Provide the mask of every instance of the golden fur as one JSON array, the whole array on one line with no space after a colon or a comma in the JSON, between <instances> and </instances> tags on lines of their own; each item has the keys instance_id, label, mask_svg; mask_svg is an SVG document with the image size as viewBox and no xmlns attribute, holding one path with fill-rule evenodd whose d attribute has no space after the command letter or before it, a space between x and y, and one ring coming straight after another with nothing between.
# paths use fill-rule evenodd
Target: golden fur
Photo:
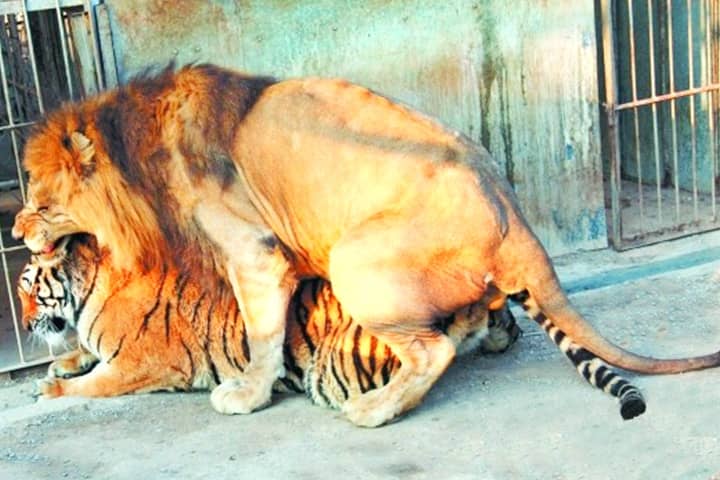
<instances>
[{"instance_id":1,"label":"golden fur","mask_svg":"<svg viewBox=\"0 0 720 480\"><path fill-rule=\"evenodd\" d=\"M246 317L247 340L254 355L245 372L213 391L213 405L225 413L247 413L269 402L272 382L283 374L282 353L286 307L299 278L320 276L329 280L342 305L363 328L392 347L403 366L388 384L345 403L342 409L356 425L377 426L417 405L456 355L453 343L433 329L434 319L483 298L489 288L510 295L528 292L525 303L534 318L546 317L588 351L622 368L651 373L671 373L720 365L720 354L677 360L658 360L634 355L605 340L574 310L562 290L546 253L523 219L512 190L484 149L430 119L370 91L344 81L314 78L281 81L247 76L206 64L137 79L116 90L52 114L28 141L24 159L30 181L30 203L17 215L13 233L34 251L50 254L60 237L75 232L89 232L112 251L118 269L151 271L169 257L202 257L209 268L229 281Z\"/></svg>"},{"instance_id":2,"label":"golden fur","mask_svg":"<svg viewBox=\"0 0 720 480\"><path fill-rule=\"evenodd\" d=\"M50 263L34 255L23 270L18 283L23 325L41 338L58 343L71 329L78 332L79 348L60 357L50 365L47 378L41 382L41 392L46 398L67 395L111 396L134 392L207 388L235 376L246 368L252 355L245 342L243 315L239 312L230 286L220 279L214 284L202 284L182 274L175 268L125 275L115 268L107 249L100 250L92 236L72 236ZM399 369L400 363L389 347L363 331L342 309L326 281L317 279L302 283L289 307L285 348L286 375L275 384L276 391L305 391L317 404L338 408L347 400L386 384ZM487 306L475 303L437 324L461 350L470 350L480 345L484 351L504 351L516 340L519 331L509 310L488 313ZM136 296L139 291L149 292L144 296Z\"/></svg>"}]
</instances>

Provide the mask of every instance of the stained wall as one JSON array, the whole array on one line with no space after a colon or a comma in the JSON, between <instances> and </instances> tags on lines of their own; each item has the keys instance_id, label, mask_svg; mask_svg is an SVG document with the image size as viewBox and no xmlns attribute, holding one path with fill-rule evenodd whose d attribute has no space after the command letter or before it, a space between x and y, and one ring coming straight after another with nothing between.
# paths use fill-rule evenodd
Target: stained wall
<instances>
[{"instance_id":1,"label":"stained wall","mask_svg":"<svg viewBox=\"0 0 720 480\"><path fill-rule=\"evenodd\" d=\"M112 49L120 83L152 64L163 65L173 58L182 63L208 61L257 73L283 77L317 75L344 77L398 99L436 117L486 146L512 181L530 224L552 254L607 246L599 131L596 49L593 2L572 0L435 0L355 1L348 0L282 1L105 0L105 11L110 31L102 50Z\"/></svg>"}]
</instances>

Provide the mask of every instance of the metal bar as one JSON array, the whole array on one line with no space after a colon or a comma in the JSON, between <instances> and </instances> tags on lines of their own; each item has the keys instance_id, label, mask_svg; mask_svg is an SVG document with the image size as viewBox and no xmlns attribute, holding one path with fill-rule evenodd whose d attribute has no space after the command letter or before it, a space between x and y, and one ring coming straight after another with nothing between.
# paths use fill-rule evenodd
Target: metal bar
<instances>
[{"instance_id":1,"label":"metal bar","mask_svg":"<svg viewBox=\"0 0 720 480\"><path fill-rule=\"evenodd\" d=\"M11 312L18 351L21 363L25 363L25 359L24 350L20 333L21 329L18 320L18 318L13 299L13 292L12 283L9 277L9 270L7 260L7 255L3 250L0 254L3 270L8 300ZM4 249L4 242L0 234L0 249Z\"/></svg>"},{"instance_id":2,"label":"metal bar","mask_svg":"<svg viewBox=\"0 0 720 480\"><path fill-rule=\"evenodd\" d=\"M71 77L70 66L68 55L66 32L62 12L60 8L60 0L56 0L56 4L55 8L59 30L63 60L67 83L69 96L72 101L74 99L72 79Z\"/></svg>"},{"instance_id":3,"label":"metal bar","mask_svg":"<svg viewBox=\"0 0 720 480\"><path fill-rule=\"evenodd\" d=\"M635 160L637 179L638 203L640 218L640 228L644 230L645 219L644 204L642 166L640 150L640 138L638 108L636 106L633 110ZM638 101L637 92L636 51L635 47L634 30L633 1L629 0L627 2L628 28L628 36L630 52L630 70L632 101Z\"/></svg>"},{"instance_id":4,"label":"metal bar","mask_svg":"<svg viewBox=\"0 0 720 480\"><path fill-rule=\"evenodd\" d=\"M717 90L720 90L720 83L714 83L712 84L688 89L682 91L659 95L655 95L635 102L628 102L612 106L616 110L620 111L631 108L651 105L673 99L677 99ZM606 108L611 107L610 103L606 101Z\"/></svg>"},{"instance_id":5,"label":"metal bar","mask_svg":"<svg viewBox=\"0 0 720 480\"><path fill-rule=\"evenodd\" d=\"M611 107L606 110L608 134L608 149L610 169L610 187L611 221L612 231L611 242L619 249L622 244L622 224L620 214L620 200L619 196L620 182L618 116L618 111L615 107L617 100L617 92L613 30L613 23L612 0L601 0L601 20L606 104Z\"/></svg>"},{"instance_id":6,"label":"metal bar","mask_svg":"<svg viewBox=\"0 0 720 480\"><path fill-rule=\"evenodd\" d=\"M715 156L716 155L715 142L714 122L713 101L713 93L709 91L707 95L708 127L709 149L711 161L711 199L712 216L713 220L717 220L716 191L716 184L715 180L717 176ZM705 41L706 63L706 76L707 83L712 83L712 59L711 52L712 48L711 27L711 4L709 0L704 3L705 15L705 28L706 36Z\"/></svg>"},{"instance_id":7,"label":"metal bar","mask_svg":"<svg viewBox=\"0 0 720 480\"><path fill-rule=\"evenodd\" d=\"M694 95L689 98L689 111L691 135L691 160L693 187L693 216L694 220L698 220L698 197L697 174L697 158L696 135L695 106ZM689 87L693 89L694 83L694 69L692 13L692 0L686 0L687 16L688 52L688 65Z\"/></svg>"},{"instance_id":8,"label":"metal bar","mask_svg":"<svg viewBox=\"0 0 720 480\"><path fill-rule=\"evenodd\" d=\"M676 221L680 223L680 205L679 172L677 133L676 102L675 98L669 99L671 116L672 132L672 148L674 187L675 205ZM674 39L672 24L672 9L671 0L667 0L667 9L668 39L669 83L669 89L671 94L675 93L674 68L674 51L673 47Z\"/></svg>"},{"instance_id":9,"label":"metal bar","mask_svg":"<svg viewBox=\"0 0 720 480\"><path fill-rule=\"evenodd\" d=\"M17 251L26 250L28 249L23 245L25 244L19 244L21 245L10 246L6 246L2 248L0 248L0 253L9 253Z\"/></svg>"},{"instance_id":10,"label":"metal bar","mask_svg":"<svg viewBox=\"0 0 720 480\"><path fill-rule=\"evenodd\" d=\"M21 363L25 363L24 351L20 334L17 316L13 299L13 293L12 284L10 280L5 248L2 234L0 234L0 254L10 307L18 350ZM6 106L6 111L10 125L13 125L14 119L11 106L10 105L9 90L4 62L2 59L2 47L0 44L0 79L2 83L4 99ZM11 129L11 136L14 156L18 175L21 175L21 169L20 165L15 131ZM20 182L21 186L21 194L24 202L25 198L23 182ZM29 28L27 24L27 17L24 17L26 23L26 27Z\"/></svg>"},{"instance_id":11,"label":"metal bar","mask_svg":"<svg viewBox=\"0 0 720 480\"><path fill-rule=\"evenodd\" d=\"M26 2L22 0L0 0L0 15L5 15L21 13L23 8L23 3L26 3L26 11L35 11L46 10L54 8L55 0L26 0ZM61 7L63 8L79 6L83 4L83 0L61 0Z\"/></svg>"},{"instance_id":12,"label":"metal bar","mask_svg":"<svg viewBox=\"0 0 720 480\"><path fill-rule=\"evenodd\" d=\"M38 122L35 121L15 123L8 125L0 126L0 132L27 127L33 125Z\"/></svg>"},{"instance_id":13,"label":"metal bar","mask_svg":"<svg viewBox=\"0 0 720 480\"><path fill-rule=\"evenodd\" d=\"M44 108L42 94L38 77L36 60L34 52L34 47L28 14L25 2L27 0L22 0L22 13L25 24L25 28L28 44L28 48L36 91L38 102L38 106L41 114L44 114L45 109Z\"/></svg>"},{"instance_id":14,"label":"metal bar","mask_svg":"<svg viewBox=\"0 0 720 480\"><path fill-rule=\"evenodd\" d=\"M2 57L2 47L0 44L0 81L2 82L3 96L6 108L6 113L10 127L15 128L14 117L10 103L9 90L9 86L7 82L7 77L5 67L5 63ZM22 169L19 158L19 148L16 133L14 129L10 130L11 138L11 142L16 169L18 175L18 179L22 179ZM20 184L21 196L24 203L25 199L25 188L23 182L19 182Z\"/></svg>"},{"instance_id":15,"label":"metal bar","mask_svg":"<svg viewBox=\"0 0 720 480\"><path fill-rule=\"evenodd\" d=\"M95 11L89 0L84 0L84 9L89 17L91 41L94 59L97 84L98 90L104 90L105 86L102 71L100 54L98 28L97 23L97 19L95 15Z\"/></svg>"},{"instance_id":16,"label":"metal bar","mask_svg":"<svg viewBox=\"0 0 720 480\"><path fill-rule=\"evenodd\" d=\"M663 215L662 208L662 172L660 160L659 135L658 130L657 105L652 103L653 133L653 137L656 180L656 194L657 200L658 222L659 226L662 226ZM647 0L649 52L651 93L654 97L657 93L656 87L655 68L654 37L654 27L652 3L653 0Z\"/></svg>"},{"instance_id":17,"label":"metal bar","mask_svg":"<svg viewBox=\"0 0 720 480\"><path fill-rule=\"evenodd\" d=\"M50 356L30 361L20 363L7 366L0 367L0 373L5 373L13 371L36 366L48 363L52 361L54 357L53 356Z\"/></svg>"}]
</instances>

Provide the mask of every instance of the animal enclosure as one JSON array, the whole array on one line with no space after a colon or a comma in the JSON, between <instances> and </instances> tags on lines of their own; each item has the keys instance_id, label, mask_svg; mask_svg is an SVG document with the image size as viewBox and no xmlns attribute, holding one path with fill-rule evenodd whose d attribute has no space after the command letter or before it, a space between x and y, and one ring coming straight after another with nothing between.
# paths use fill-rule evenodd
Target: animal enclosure
<instances>
[{"instance_id":1,"label":"animal enclosure","mask_svg":"<svg viewBox=\"0 0 720 480\"><path fill-rule=\"evenodd\" d=\"M0 108L0 260L2 264L3 286L0 296L0 373L47 362L55 352L49 351L47 346L33 341L21 327L15 291L15 283L22 267L29 257L25 247L12 239L10 233L15 213L21 208L26 197L26 183L20 163L24 143L34 123L46 112L69 100L76 100L104 89L105 70L100 62L98 25L95 16L90 13L89 3L81 0L0 1L0 83L2 87L2 104Z\"/></svg>"},{"instance_id":2,"label":"animal enclosure","mask_svg":"<svg viewBox=\"0 0 720 480\"><path fill-rule=\"evenodd\" d=\"M552 254L605 247L609 241L620 249L718 227L717 202L720 96L720 0L598 0L594 2L515 0L509 9L506 0L471 1L402 0L394 2L329 2L323 10L310 2L279 2L185 1L170 9L162 0L0 0L0 102L0 258L3 282L0 294L0 373L46 362L52 355L44 345L33 344L21 328L14 284L29 252L9 236L14 216L26 198L21 160L24 142L35 121L65 100L76 100L123 82L147 66L206 61L282 77L306 75L343 76L419 108L486 146L515 188L528 221Z\"/></svg>"}]
</instances>

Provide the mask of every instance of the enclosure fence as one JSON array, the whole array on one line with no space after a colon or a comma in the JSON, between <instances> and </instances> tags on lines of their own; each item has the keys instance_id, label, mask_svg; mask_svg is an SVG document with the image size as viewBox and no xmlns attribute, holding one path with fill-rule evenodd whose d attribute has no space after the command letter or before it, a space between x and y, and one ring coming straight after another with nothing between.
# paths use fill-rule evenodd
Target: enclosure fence
<instances>
[{"instance_id":1,"label":"enclosure fence","mask_svg":"<svg viewBox=\"0 0 720 480\"><path fill-rule=\"evenodd\" d=\"M718 151L718 123L720 79L720 0L601 0L602 47L607 124L608 182L610 240L618 250L720 227L717 212Z\"/></svg>"},{"instance_id":2,"label":"enclosure fence","mask_svg":"<svg viewBox=\"0 0 720 480\"><path fill-rule=\"evenodd\" d=\"M0 255L6 292L0 294L0 373L48 362L53 354L44 343L34 341L21 328L15 292L16 279L29 256L24 246L11 238L10 232L15 214L24 204L26 193L20 156L30 128L42 114L68 100L76 100L104 89L108 65L103 65L98 44L98 24L94 6L87 0L0 0L0 84L2 91L0 110Z\"/></svg>"}]
</instances>

